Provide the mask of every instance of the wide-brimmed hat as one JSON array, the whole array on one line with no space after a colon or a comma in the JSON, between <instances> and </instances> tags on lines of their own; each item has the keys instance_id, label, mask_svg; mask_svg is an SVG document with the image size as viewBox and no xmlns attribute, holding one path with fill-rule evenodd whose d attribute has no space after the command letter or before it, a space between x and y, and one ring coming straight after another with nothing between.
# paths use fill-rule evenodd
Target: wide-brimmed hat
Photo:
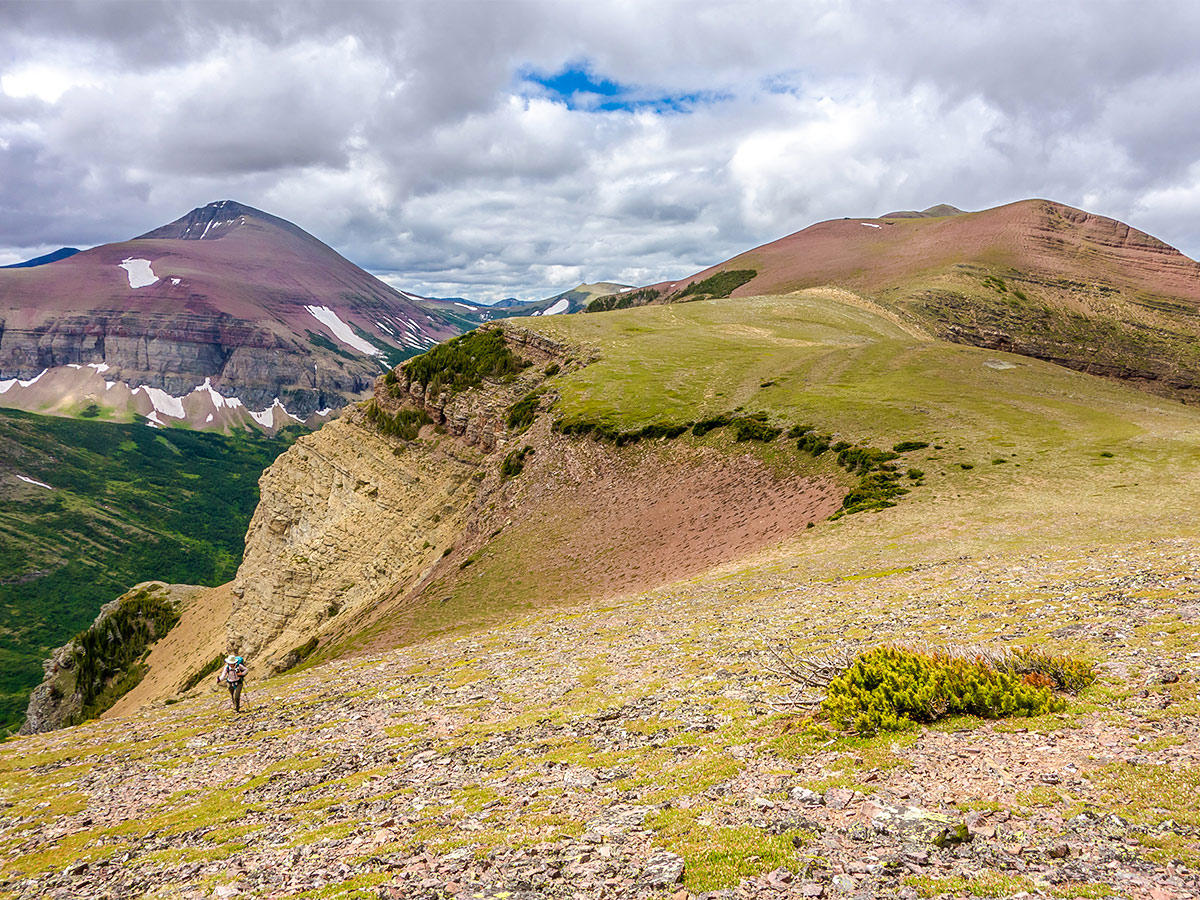
<instances>
[{"instance_id":1,"label":"wide-brimmed hat","mask_svg":"<svg viewBox=\"0 0 1200 900\"><path fill-rule=\"evenodd\" d=\"M237 663L237 657L232 655L228 655L225 659L226 664L232 665Z\"/></svg>"}]
</instances>

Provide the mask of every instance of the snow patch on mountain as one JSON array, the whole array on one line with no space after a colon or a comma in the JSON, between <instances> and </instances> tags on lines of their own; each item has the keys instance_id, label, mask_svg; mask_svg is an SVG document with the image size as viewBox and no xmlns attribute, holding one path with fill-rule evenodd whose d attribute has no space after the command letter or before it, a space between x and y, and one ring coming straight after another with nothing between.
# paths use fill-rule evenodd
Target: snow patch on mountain
<instances>
[{"instance_id":1,"label":"snow patch on mountain","mask_svg":"<svg viewBox=\"0 0 1200 900\"><path fill-rule=\"evenodd\" d=\"M135 289L151 285L160 279L154 274L149 260L131 257L123 260L118 266L126 271L130 287Z\"/></svg>"},{"instance_id":2,"label":"snow patch on mountain","mask_svg":"<svg viewBox=\"0 0 1200 900\"><path fill-rule=\"evenodd\" d=\"M302 423L303 420L288 412L278 397L274 399L273 405L260 412L250 412L250 416L264 428L274 428L276 424L276 416L277 412L293 420L298 423Z\"/></svg>"},{"instance_id":3,"label":"snow patch on mountain","mask_svg":"<svg viewBox=\"0 0 1200 900\"><path fill-rule=\"evenodd\" d=\"M547 316L565 313L568 309L570 304L568 298L562 298L544 311L542 315Z\"/></svg>"},{"instance_id":4,"label":"snow patch on mountain","mask_svg":"<svg viewBox=\"0 0 1200 900\"><path fill-rule=\"evenodd\" d=\"M341 343L364 354L373 356L383 355L381 351L357 335L333 310L323 306L305 306L305 308L317 321L326 326Z\"/></svg>"},{"instance_id":5,"label":"snow patch on mountain","mask_svg":"<svg viewBox=\"0 0 1200 900\"><path fill-rule=\"evenodd\" d=\"M135 394L140 392L145 393L150 399L156 413L160 412L172 418L183 419L186 415L183 405L182 398L175 397L161 389L142 385L131 392ZM156 416L152 413L150 417L152 421L158 421Z\"/></svg>"},{"instance_id":6,"label":"snow patch on mountain","mask_svg":"<svg viewBox=\"0 0 1200 900\"><path fill-rule=\"evenodd\" d=\"M17 473L16 477L24 482L50 490L54 490L53 487L45 483L25 476Z\"/></svg>"},{"instance_id":7,"label":"snow patch on mountain","mask_svg":"<svg viewBox=\"0 0 1200 900\"><path fill-rule=\"evenodd\" d=\"M24 388L32 386L47 373L48 369L44 369L38 375L31 379L25 380L21 380L16 378L0 381L0 394L6 393L11 388L15 385Z\"/></svg>"}]
</instances>

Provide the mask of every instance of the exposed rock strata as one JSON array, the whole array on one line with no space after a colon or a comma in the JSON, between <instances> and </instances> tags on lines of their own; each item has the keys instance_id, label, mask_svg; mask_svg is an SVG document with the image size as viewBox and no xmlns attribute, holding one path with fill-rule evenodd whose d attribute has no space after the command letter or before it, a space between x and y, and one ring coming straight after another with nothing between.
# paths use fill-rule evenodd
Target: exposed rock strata
<instances>
[{"instance_id":1,"label":"exposed rock strata","mask_svg":"<svg viewBox=\"0 0 1200 900\"><path fill-rule=\"evenodd\" d=\"M532 363L519 378L455 394L445 391L435 396L397 370L400 381L389 387L382 378L376 383L375 400L388 413L413 404L425 409L437 425L424 428L421 441L410 443L381 435L359 409L303 438L266 471L260 481L260 503L248 530L244 560L233 585L234 607L229 627L229 644L255 659L261 670L285 667L297 657L290 652L332 624L336 628L389 596L399 596L421 581L451 550L470 520L489 454L505 449L507 409L543 380L542 370L549 361L567 362L568 347L511 325L503 330L511 350Z\"/></svg>"},{"instance_id":2,"label":"exposed rock strata","mask_svg":"<svg viewBox=\"0 0 1200 900\"><path fill-rule=\"evenodd\" d=\"M265 673L336 616L351 617L383 593L412 580L436 563L461 529L474 492L475 457L439 446L393 454L396 444L378 434L357 411L301 439L264 474L260 482L261 499L248 530L245 555L234 584L234 608L229 627L229 642Z\"/></svg>"}]
</instances>

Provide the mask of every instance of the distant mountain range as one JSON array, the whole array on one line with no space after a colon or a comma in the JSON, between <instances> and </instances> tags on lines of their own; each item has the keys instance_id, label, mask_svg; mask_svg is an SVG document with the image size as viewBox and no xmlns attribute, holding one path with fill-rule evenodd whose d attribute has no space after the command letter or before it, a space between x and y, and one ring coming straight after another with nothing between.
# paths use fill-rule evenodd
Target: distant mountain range
<instances>
[{"instance_id":1,"label":"distant mountain range","mask_svg":"<svg viewBox=\"0 0 1200 900\"><path fill-rule=\"evenodd\" d=\"M62 260L70 257L81 252L78 248L64 247L50 253L43 255L24 261L0 267L9 269L22 268L31 268L44 265Z\"/></svg>"}]
</instances>

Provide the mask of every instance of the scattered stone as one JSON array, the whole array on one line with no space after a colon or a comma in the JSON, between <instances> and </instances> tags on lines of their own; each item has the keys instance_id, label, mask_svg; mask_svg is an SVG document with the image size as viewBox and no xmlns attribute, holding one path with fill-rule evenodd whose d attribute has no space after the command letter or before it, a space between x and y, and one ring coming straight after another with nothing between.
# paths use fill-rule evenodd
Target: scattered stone
<instances>
[{"instance_id":1,"label":"scattered stone","mask_svg":"<svg viewBox=\"0 0 1200 900\"><path fill-rule=\"evenodd\" d=\"M838 874L833 877L832 882L834 888L839 891L845 893L849 893L855 890L856 884L854 880L851 876L844 874Z\"/></svg>"},{"instance_id":2,"label":"scattered stone","mask_svg":"<svg viewBox=\"0 0 1200 900\"><path fill-rule=\"evenodd\" d=\"M861 815L869 820L872 827L876 832L932 844L940 848L958 844L971 840L971 833L965 822L914 806L892 806L871 800L864 805Z\"/></svg>"},{"instance_id":3,"label":"scattered stone","mask_svg":"<svg viewBox=\"0 0 1200 900\"><path fill-rule=\"evenodd\" d=\"M682 858L667 851L659 850L652 854L641 872L640 883L650 887L666 887L679 883L682 879L684 871L684 862Z\"/></svg>"},{"instance_id":4,"label":"scattered stone","mask_svg":"<svg viewBox=\"0 0 1200 900\"><path fill-rule=\"evenodd\" d=\"M1066 859L1070 854L1069 846L1065 843L1061 843L1050 848L1048 854L1051 858L1060 859Z\"/></svg>"},{"instance_id":5,"label":"scattered stone","mask_svg":"<svg viewBox=\"0 0 1200 900\"><path fill-rule=\"evenodd\" d=\"M577 769L572 769L564 773L563 780L564 785L569 788L586 789L594 787L597 783L598 779L590 771Z\"/></svg>"},{"instance_id":6,"label":"scattered stone","mask_svg":"<svg viewBox=\"0 0 1200 900\"><path fill-rule=\"evenodd\" d=\"M823 804L831 809L842 810L854 799L856 792L852 790L844 788L831 788L826 790L823 796Z\"/></svg>"},{"instance_id":7,"label":"scattered stone","mask_svg":"<svg viewBox=\"0 0 1200 900\"><path fill-rule=\"evenodd\" d=\"M795 801L814 806L823 804L823 798L821 794L806 787L802 786L796 786L791 788L790 793L790 798Z\"/></svg>"}]
</instances>

